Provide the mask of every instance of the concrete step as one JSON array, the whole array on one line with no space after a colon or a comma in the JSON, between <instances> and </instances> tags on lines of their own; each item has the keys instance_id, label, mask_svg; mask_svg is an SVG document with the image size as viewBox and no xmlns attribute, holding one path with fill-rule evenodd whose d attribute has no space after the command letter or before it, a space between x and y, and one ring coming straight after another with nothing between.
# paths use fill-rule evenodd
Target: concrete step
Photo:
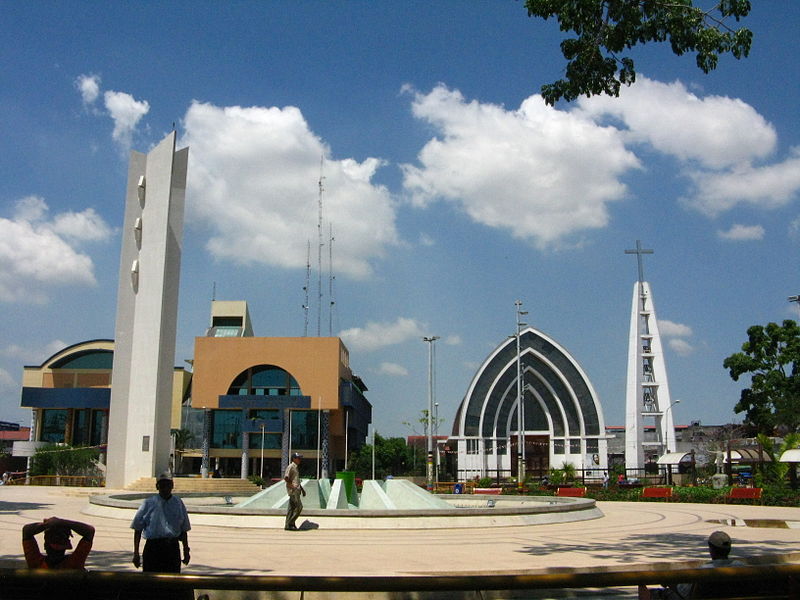
<instances>
[{"instance_id":1,"label":"concrete step","mask_svg":"<svg viewBox=\"0 0 800 600\"><path fill-rule=\"evenodd\" d=\"M237 478L219 478L177 477L174 480L174 493L181 493L199 492L208 493L244 493L248 495L256 493L262 489L250 481ZM126 486L125 490L149 492L156 490L156 478L142 478Z\"/></svg>"}]
</instances>

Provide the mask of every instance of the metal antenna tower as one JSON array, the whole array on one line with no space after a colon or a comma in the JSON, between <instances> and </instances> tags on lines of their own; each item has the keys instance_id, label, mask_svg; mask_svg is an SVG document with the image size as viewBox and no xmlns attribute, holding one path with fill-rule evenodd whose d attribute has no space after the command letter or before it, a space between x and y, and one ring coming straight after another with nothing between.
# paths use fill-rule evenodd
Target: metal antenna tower
<instances>
[{"instance_id":1,"label":"metal antenna tower","mask_svg":"<svg viewBox=\"0 0 800 600\"><path fill-rule=\"evenodd\" d=\"M333 243L335 239L332 230L332 224L329 222L329 336L333 337L333 315L336 303L335 301L333 284L335 277L333 273Z\"/></svg>"},{"instance_id":2,"label":"metal antenna tower","mask_svg":"<svg viewBox=\"0 0 800 600\"><path fill-rule=\"evenodd\" d=\"M322 231L323 217L323 201L324 187L323 182L325 178L323 174L324 160L324 156L321 156L320 163L319 193L318 202L318 287L317 328L317 337L321 337L321 310L323 293L322 292L322 263L323 235Z\"/></svg>"},{"instance_id":3,"label":"metal antenna tower","mask_svg":"<svg viewBox=\"0 0 800 600\"><path fill-rule=\"evenodd\" d=\"M307 337L308 333L309 301L310 270L311 269L310 260L310 240L307 241L307 258L305 282L303 289L305 298L303 306L304 314L304 332L303 336Z\"/></svg>"}]
</instances>

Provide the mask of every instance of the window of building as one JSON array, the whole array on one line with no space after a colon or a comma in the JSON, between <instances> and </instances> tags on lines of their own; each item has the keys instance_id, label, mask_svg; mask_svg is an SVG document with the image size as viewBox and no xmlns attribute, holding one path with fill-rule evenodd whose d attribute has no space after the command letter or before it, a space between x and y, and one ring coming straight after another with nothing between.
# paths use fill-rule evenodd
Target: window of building
<instances>
[{"instance_id":1,"label":"window of building","mask_svg":"<svg viewBox=\"0 0 800 600\"><path fill-rule=\"evenodd\" d=\"M42 420L40 432L40 440L52 443L64 443L68 412L66 409L46 409L42 411Z\"/></svg>"},{"instance_id":2,"label":"window of building","mask_svg":"<svg viewBox=\"0 0 800 600\"><path fill-rule=\"evenodd\" d=\"M242 410L211 410L211 437L210 444L212 448L241 448L242 414Z\"/></svg>"},{"instance_id":3,"label":"window of building","mask_svg":"<svg viewBox=\"0 0 800 600\"><path fill-rule=\"evenodd\" d=\"M292 449L300 449L311 450L317 448L318 432L318 411L311 411L293 410L291 413L291 445Z\"/></svg>"},{"instance_id":4,"label":"window of building","mask_svg":"<svg viewBox=\"0 0 800 600\"><path fill-rule=\"evenodd\" d=\"M591 454L595 454L599 452L599 443L598 439L594 438L590 438L586 440L586 452Z\"/></svg>"},{"instance_id":5,"label":"window of building","mask_svg":"<svg viewBox=\"0 0 800 600\"><path fill-rule=\"evenodd\" d=\"M467 454L478 454L479 450L479 440L475 439L467 439L466 442Z\"/></svg>"},{"instance_id":6,"label":"window of building","mask_svg":"<svg viewBox=\"0 0 800 600\"><path fill-rule=\"evenodd\" d=\"M286 370L270 365L259 365L248 369L237 376L232 383L228 391L228 395L249 395L272 396L301 395L299 384Z\"/></svg>"},{"instance_id":7,"label":"window of building","mask_svg":"<svg viewBox=\"0 0 800 600\"><path fill-rule=\"evenodd\" d=\"M91 409L78 409L74 411L73 416L71 442L73 446L86 446L90 444Z\"/></svg>"},{"instance_id":8,"label":"window of building","mask_svg":"<svg viewBox=\"0 0 800 600\"><path fill-rule=\"evenodd\" d=\"M281 449L281 445L282 435L278 433L265 433L264 438L264 449ZM260 450L262 446L261 443L261 432L257 433L251 433L249 436L249 449L256 449Z\"/></svg>"},{"instance_id":9,"label":"window of building","mask_svg":"<svg viewBox=\"0 0 800 600\"><path fill-rule=\"evenodd\" d=\"M571 439L570 442L570 454L580 454L581 452L581 443L580 439Z\"/></svg>"},{"instance_id":10,"label":"window of building","mask_svg":"<svg viewBox=\"0 0 800 600\"><path fill-rule=\"evenodd\" d=\"M553 450L554 454L562 455L565 454L565 444L563 439L553 439Z\"/></svg>"},{"instance_id":11,"label":"window of building","mask_svg":"<svg viewBox=\"0 0 800 600\"><path fill-rule=\"evenodd\" d=\"M494 446L495 443L494 440L485 440L484 445L484 454L489 455L493 454Z\"/></svg>"}]
</instances>

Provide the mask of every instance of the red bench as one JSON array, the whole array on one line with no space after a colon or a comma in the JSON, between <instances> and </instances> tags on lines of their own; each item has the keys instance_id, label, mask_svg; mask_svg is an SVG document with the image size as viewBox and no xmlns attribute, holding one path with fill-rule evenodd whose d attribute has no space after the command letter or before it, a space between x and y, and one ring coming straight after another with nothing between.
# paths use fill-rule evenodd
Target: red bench
<instances>
[{"instance_id":1,"label":"red bench","mask_svg":"<svg viewBox=\"0 0 800 600\"><path fill-rule=\"evenodd\" d=\"M660 498L669 501L672 497L673 487L645 487L642 491L641 498Z\"/></svg>"},{"instance_id":2,"label":"red bench","mask_svg":"<svg viewBox=\"0 0 800 600\"><path fill-rule=\"evenodd\" d=\"M759 500L761 503L762 495L762 488L733 487L726 496L726 500Z\"/></svg>"},{"instance_id":3,"label":"red bench","mask_svg":"<svg viewBox=\"0 0 800 600\"><path fill-rule=\"evenodd\" d=\"M561 497L585 497L587 489L586 487L559 487L556 492L556 496Z\"/></svg>"},{"instance_id":4,"label":"red bench","mask_svg":"<svg viewBox=\"0 0 800 600\"><path fill-rule=\"evenodd\" d=\"M499 495L502 493L502 488L477 488L477 487L473 489L473 494Z\"/></svg>"}]
</instances>

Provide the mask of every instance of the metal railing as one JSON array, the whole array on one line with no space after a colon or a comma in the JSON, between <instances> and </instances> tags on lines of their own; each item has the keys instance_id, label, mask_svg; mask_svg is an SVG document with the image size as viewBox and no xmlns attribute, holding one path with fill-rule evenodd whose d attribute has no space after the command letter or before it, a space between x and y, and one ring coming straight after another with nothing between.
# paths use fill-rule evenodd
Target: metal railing
<instances>
[{"instance_id":1,"label":"metal railing","mask_svg":"<svg viewBox=\"0 0 800 600\"><path fill-rule=\"evenodd\" d=\"M105 487L105 479L101 476L70 476L48 475L37 475L30 477L29 485L44 486L59 486L82 487ZM22 477L16 477L8 482L9 485L26 485L26 480L24 476Z\"/></svg>"},{"instance_id":2,"label":"metal railing","mask_svg":"<svg viewBox=\"0 0 800 600\"><path fill-rule=\"evenodd\" d=\"M555 568L529 575L511 574L476 575L362 576L243 576L131 573L127 572L7 569L0 569L0 588L3 598L39 598L44 593L69 590L74 597L87 598L111 597L118 598L143 598L162 597L192 590L205 592L213 600L215 590L286 592L470 592L488 590L528 590L601 589L684 583L734 585L742 598L799 598L800 564L759 564L737 567L705 568L676 568L670 565L646 570L600 567L579 569L571 568Z\"/></svg>"}]
</instances>

